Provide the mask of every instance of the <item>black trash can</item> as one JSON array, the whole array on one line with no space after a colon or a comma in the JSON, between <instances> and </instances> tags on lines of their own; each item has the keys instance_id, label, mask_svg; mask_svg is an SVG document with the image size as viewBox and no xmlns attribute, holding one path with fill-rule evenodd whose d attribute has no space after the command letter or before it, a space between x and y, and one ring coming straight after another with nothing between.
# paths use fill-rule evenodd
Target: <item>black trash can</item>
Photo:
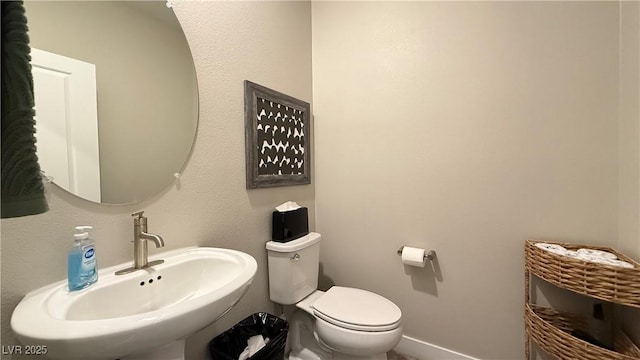
<instances>
[{"instance_id":1,"label":"black trash can","mask_svg":"<svg viewBox=\"0 0 640 360\"><path fill-rule=\"evenodd\" d=\"M266 313L255 313L238 323L228 330L212 339L209 344L209 348L210 354L213 360L237 360L239 356L246 348L248 339L256 335L261 335L269 340L263 348L248 359L253 360L285 360L285 349L289 325L287 321L273 315Z\"/></svg>"}]
</instances>

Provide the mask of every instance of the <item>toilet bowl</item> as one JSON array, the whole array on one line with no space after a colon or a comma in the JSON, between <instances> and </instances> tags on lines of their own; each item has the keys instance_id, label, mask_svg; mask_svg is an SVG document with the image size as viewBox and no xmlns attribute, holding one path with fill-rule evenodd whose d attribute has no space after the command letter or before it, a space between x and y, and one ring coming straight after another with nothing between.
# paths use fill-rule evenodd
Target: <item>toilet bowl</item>
<instances>
[{"instance_id":1,"label":"toilet bowl","mask_svg":"<svg viewBox=\"0 0 640 360\"><path fill-rule=\"evenodd\" d=\"M284 305L295 305L296 310L289 320L290 326L288 342L291 349L289 360L387 360L386 353L398 344L402 335L401 318L401 311L392 301L372 292L355 288L335 286L324 292L317 290L320 234L311 233L301 238L287 243L268 242L269 276L270 297L274 302Z\"/></svg>"},{"instance_id":2,"label":"toilet bowl","mask_svg":"<svg viewBox=\"0 0 640 360\"><path fill-rule=\"evenodd\" d=\"M316 291L295 306L314 317L314 330L318 340L326 347L335 352L359 357L378 356L387 352L399 343L402 333L400 321L402 312L395 304L380 295L367 291L353 288L334 286L325 293L321 291Z\"/></svg>"}]
</instances>

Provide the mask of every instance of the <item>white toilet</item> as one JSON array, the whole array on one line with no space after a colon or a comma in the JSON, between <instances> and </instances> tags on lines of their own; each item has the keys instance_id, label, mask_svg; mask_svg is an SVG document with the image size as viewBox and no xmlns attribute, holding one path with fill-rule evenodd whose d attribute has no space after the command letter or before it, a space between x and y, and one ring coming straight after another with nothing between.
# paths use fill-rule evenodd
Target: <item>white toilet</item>
<instances>
[{"instance_id":1,"label":"white toilet","mask_svg":"<svg viewBox=\"0 0 640 360\"><path fill-rule=\"evenodd\" d=\"M335 286L324 292L317 290L319 265L320 233L310 233L305 236L286 243L267 241L270 297L272 301L282 305L296 305L297 309L288 321L290 325L288 343L291 349L289 360L387 360L386 353L398 344L402 336L401 311L393 302L377 294L359 289Z\"/></svg>"}]
</instances>

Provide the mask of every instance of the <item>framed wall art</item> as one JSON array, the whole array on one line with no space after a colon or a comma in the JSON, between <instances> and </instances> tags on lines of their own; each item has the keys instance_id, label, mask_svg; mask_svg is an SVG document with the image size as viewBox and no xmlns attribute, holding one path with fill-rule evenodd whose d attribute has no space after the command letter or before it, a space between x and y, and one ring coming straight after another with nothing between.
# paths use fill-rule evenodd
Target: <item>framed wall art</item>
<instances>
[{"instance_id":1,"label":"framed wall art","mask_svg":"<svg viewBox=\"0 0 640 360\"><path fill-rule=\"evenodd\" d=\"M245 98L245 140L246 162L246 185L247 189L281 186L310 184L310 104L306 102L246 80L244 84Z\"/></svg>"}]
</instances>

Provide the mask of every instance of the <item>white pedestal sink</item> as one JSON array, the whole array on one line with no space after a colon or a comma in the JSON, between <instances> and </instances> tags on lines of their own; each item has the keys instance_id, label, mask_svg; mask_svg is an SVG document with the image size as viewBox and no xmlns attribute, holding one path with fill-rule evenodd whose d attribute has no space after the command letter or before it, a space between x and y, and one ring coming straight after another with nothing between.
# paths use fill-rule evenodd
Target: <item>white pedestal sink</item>
<instances>
[{"instance_id":1,"label":"white pedestal sink","mask_svg":"<svg viewBox=\"0 0 640 360\"><path fill-rule=\"evenodd\" d=\"M115 275L115 271L131 266L131 264L123 264L100 270L98 282L86 289L75 292L68 292L66 281L59 282L28 293L17 306L12 315L11 326L18 340L25 345L46 346L47 358L63 360L142 359L152 358L159 350L165 353L184 351L183 339L215 321L232 308L244 294L254 278L257 268L256 260L249 255L235 250L201 247L190 247L158 254L149 260L164 259L165 263L124 275Z\"/></svg>"}]
</instances>

